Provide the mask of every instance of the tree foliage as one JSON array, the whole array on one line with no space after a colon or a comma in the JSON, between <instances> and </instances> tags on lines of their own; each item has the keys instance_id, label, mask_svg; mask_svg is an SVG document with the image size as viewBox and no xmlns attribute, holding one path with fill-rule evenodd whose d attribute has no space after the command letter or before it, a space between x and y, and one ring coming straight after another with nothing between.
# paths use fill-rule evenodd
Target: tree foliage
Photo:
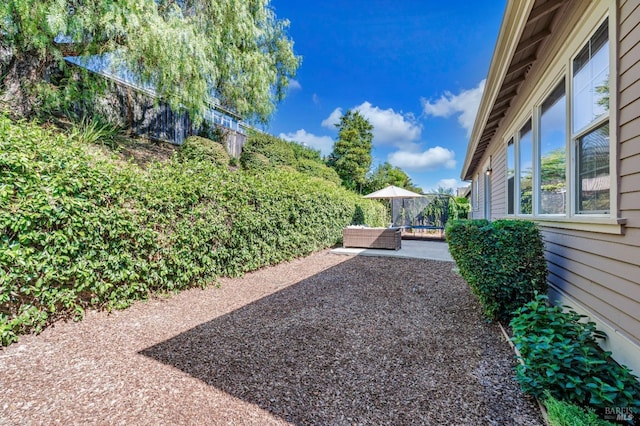
<instances>
[{"instance_id":1,"label":"tree foliage","mask_svg":"<svg viewBox=\"0 0 640 426\"><path fill-rule=\"evenodd\" d=\"M342 180L344 186L350 189L362 192L363 187L366 181L366 176L370 168L372 160L371 156L373 133L372 134L373 127L366 118L357 111L348 110L340 119L340 122L336 126L339 130L338 138L334 145L333 150L328 159L328 164L335 169Z\"/></svg>"},{"instance_id":2,"label":"tree foliage","mask_svg":"<svg viewBox=\"0 0 640 426\"><path fill-rule=\"evenodd\" d=\"M301 173L333 182L339 186L342 181L334 170L326 165L320 156L320 152L293 142L284 140L268 134L256 131L251 131L244 147L239 161L245 170L265 171L271 168L289 168L294 169Z\"/></svg>"},{"instance_id":3,"label":"tree foliage","mask_svg":"<svg viewBox=\"0 0 640 426\"><path fill-rule=\"evenodd\" d=\"M418 193L422 193L422 189L414 185L410 177L401 169L392 165L388 162L384 162L376 167L375 169L368 174L366 182L364 186L364 192L369 193L385 188L387 186L392 185L406 189Z\"/></svg>"},{"instance_id":4,"label":"tree foliage","mask_svg":"<svg viewBox=\"0 0 640 426\"><path fill-rule=\"evenodd\" d=\"M294 76L301 60L293 53L293 42L287 35L288 21L277 19L269 0L249 0L240 2L233 0L98 0L88 2L73 0L4 0L0 5L0 75L4 76L2 101L26 101L25 113L33 109L35 102L27 98L41 81L47 81L49 92L73 102L82 91L74 90L79 80L70 71L64 57L111 53L117 66L126 66L146 87L151 86L174 109L185 107L197 122L215 96L222 104L249 120L266 122L278 101L284 97L290 77Z\"/></svg>"}]
</instances>

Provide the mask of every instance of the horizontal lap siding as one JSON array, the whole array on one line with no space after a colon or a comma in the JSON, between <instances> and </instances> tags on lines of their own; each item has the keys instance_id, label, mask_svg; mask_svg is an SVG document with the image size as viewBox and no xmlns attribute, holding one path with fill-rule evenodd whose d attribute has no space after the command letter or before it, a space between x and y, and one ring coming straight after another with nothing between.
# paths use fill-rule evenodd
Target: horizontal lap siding
<instances>
[{"instance_id":1,"label":"horizontal lap siding","mask_svg":"<svg viewBox=\"0 0 640 426\"><path fill-rule=\"evenodd\" d=\"M505 216L506 210L506 143L500 150L494 153L492 159L492 174L491 178L492 184L492 200L491 209L493 218Z\"/></svg>"},{"instance_id":2,"label":"horizontal lap siding","mask_svg":"<svg viewBox=\"0 0 640 426\"><path fill-rule=\"evenodd\" d=\"M637 313L640 312L640 286L638 282L640 274L639 259L640 247L625 236L609 236L605 234L598 234L598 238L593 238L596 234L575 231L543 229L550 284L576 300L584 307L595 314L636 344L640 346L640 319ZM639 241L640 233L634 232L635 241Z\"/></svg>"},{"instance_id":3,"label":"horizontal lap siding","mask_svg":"<svg viewBox=\"0 0 640 426\"><path fill-rule=\"evenodd\" d=\"M618 235L552 228L542 228L549 273L548 279L551 286L576 302L599 320L606 324L633 344L640 354L640 112L640 2L621 2L618 32L620 57L618 61L618 91L617 95L618 117L618 182L620 218L626 218L623 234ZM639 358L628 352L620 358L627 362ZM634 362L632 368L639 372L638 362ZM612 347L615 356L619 348Z\"/></svg>"},{"instance_id":4,"label":"horizontal lap siding","mask_svg":"<svg viewBox=\"0 0 640 426\"><path fill-rule=\"evenodd\" d=\"M618 82L617 104L619 109L618 120L618 154L619 202L620 216L627 219L623 235L615 235L547 228L542 228L549 270L549 281L552 286L569 296L636 345L640 345L640 120L640 3L632 2L621 2L618 32L619 41Z\"/></svg>"},{"instance_id":5,"label":"horizontal lap siding","mask_svg":"<svg viewBox=\"0 0 640 426\"><path fill-rule=\"evenodd\" d=\"M552 295L561 295L578 310L585 310L605 330L615 335L605 345L612 345L606 349L620 354L619 360L628 363L640 376L640 112L640 1L619 1L619 19L610 18L610 22L617 22L617 51L620 55L617 64L617 91L615 97L617 112L617 152L611 154L617 158L617 176L611 176L618 181L618 206L620 217L626 219L622 235L546 227L541 227L545 245L545 254L549 268L549 280ZM493 140L489 151L492 155L492 218L506 217L506 156L505 131L520 114L519 106L527 104L531 97L540 98L533 83L545 71L534 66L513 103L514 110L508 114ZM562 22L580 22L585 3L574 2ZM488 154L477 170L483 174ZM541 55L556 55L554 50L542 50ZM476 217L482 217L483 206L481 201ZM561 26L555 30L556 38L563 34ZM541 56L537 61L551 62L548 57ZM480 186L483 193L483 175L480 174Z\"/></svg>"},{"instance_id":6,"label":"horizontal lap siding","mask_svg":"<svg viewBox=\"0 0 640 426\"><path fill-rule=\"evenodd\" d=\"M640 3L633 1L621 2L619 21L619 49L620 53L619 66L619 89L618 104L620 109L619 120L619 176L620 208L622 217L628 217L627 228L640 229L640 222L637 215L640 210L640 67ZM632 229L627 229L627 240ZM640 258L640 249L638 249L638 258Z\"/></svg>"}]
</instances>

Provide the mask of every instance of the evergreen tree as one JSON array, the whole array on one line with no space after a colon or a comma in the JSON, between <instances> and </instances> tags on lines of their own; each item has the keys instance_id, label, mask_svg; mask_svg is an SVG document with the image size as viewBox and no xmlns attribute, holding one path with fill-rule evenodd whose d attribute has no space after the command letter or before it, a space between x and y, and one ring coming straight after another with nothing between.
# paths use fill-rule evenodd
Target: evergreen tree
<instances>
[{"instance_id":1,"label":"evergreen tree","mask_svg":"<svg viewBox=\"0 0 640 426\"><path fill-rule=\"evenodd\" d=\"M387 186L392 185L406 189L418 193L422 193L422 189L414 185L410 177L401 169L393 166L389 162L384 162L368 174L364 189L364 192L368 193L377 191Z\"/></svg>"},{"instance_id":2,"label":"evergreen tree","mask_svg":"<svg viewBox=\"0 0 640 426\"><path fill-rule=\"evenodd\" d=\"M366 176L370 168L372 159L371 155L373 134L373 125L357 111L348 110L340 119L340 123L335 125L339 130L338 138L333 147L333 151L328 158L328 164L335 169L342 180L344 187L361 192L366 181Z\"/></svg>"}]
</instances>

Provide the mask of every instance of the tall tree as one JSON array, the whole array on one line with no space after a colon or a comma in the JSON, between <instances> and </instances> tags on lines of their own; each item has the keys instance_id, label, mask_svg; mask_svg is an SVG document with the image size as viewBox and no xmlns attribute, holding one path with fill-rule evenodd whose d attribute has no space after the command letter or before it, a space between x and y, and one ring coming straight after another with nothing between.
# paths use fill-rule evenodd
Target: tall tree
<instances>
[{"instance_id":1,"label":"tall tree","mask_svg":"<svg viewBox=\"0 0 640 426\"><path fill-rule=\"evenodd\" d=\"M125 65L144 85L152 87L173 108L185 107L197 122L214 98L248 120L266 122L275 108L275 104L283 98L290 78L294 76L301 60L293 53L293 42L287 35L288 21L277 19L269 0L91 0L3 0L0 5L0 102L19 112L30 113L42 97L32 97L35 88L70 102L78 97L77 80L69 71L63 56L91 55L111 52L118 63ZM48 89L42 87L41 81L49 82Z\"/></svg>"},{"instance_id":2,"label":"tall tree","mask_svg":"<svg viewBox=\"0 0 640 426\"><path fill-rule=\"evenodd\" d=\"M340 122L336 126L339 130L338 138L334 144L333 151L328 158L328 164L335 169L342 180L345 187L362 192L363 185L366 181L366 176L370 168L372 159L371 155L373 134L373 125L357 111L348 110L340 119Z\"/></svg>"},{"instance_id":3,"label":"tall tree","mask_svg":"<svg viewBox=\"0 0 640 426\"><path fill-rule=\"evenodd\" d=\"M368 174L364 189L367 193L379 190L389 185L392 185L403 188L414 192L421 193L422 189L414 185L411 179L401 168L392 166L389 162L385 162L381 164Z\"/></svg>"}]
</instances>

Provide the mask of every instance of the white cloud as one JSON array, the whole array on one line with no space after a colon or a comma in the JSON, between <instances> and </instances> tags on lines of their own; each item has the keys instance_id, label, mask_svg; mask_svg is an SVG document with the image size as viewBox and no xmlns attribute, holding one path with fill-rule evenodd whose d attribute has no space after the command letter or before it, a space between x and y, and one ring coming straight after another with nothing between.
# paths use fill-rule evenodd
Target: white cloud
<instances>
[{"instance_id":1,"label":"white cloud","mask_svg":"<svg viewBox=\"0 0 640 426\"><path fill-rule=\"evenodd\" d=\"M443 179L439 180L437 184L438 188L451 189L455 190L460 186L458 180L454 178L450 178L446 179Z\"/></svg>"},{"instance_id":2,"label":"white cloud","mask_svg":"<svg viewBox=\"0 0 640 426\"><path fill-rule=\"evenodd\" d=\"M404 114L397 112L392 109L382 109L369 103L371 102L366 101L351 109L358 112L372 124L374 137L373 140L374 145L389 145L398 147L402 149L415 148L415 142L420 139L422 128L416 121L411 114ZM339 124L340 118L343 114L342 108L336 108L332 112L321 124L324 128L335 129L335 124Z\"/></svg>"},{"instance_id":3,"label":"white cloud","mask_svg":"<svg viewBox=\"0 0 640 426\"><path fill-rule=\"evenodd\" d=\"M319 96L315 93L312 96L312 101L315 105L319 105L320 104L320 100Z\"/></svg>"},{"instance_id":4,"label":"white cloud","mask_svg":"<svg viewBox=\"0 0 640 426\"><path fill-rule=\"evenodd\" d=\"M484 89L486 80L481 80L476 88L461 91L458 95L454 95L450 92L446 91L441 97L434 102L422 99L423 110L426 115L431 115L437 117L442 117L446 118L457 113L459 123L466 131L468 137L471 133L477 112Z\"/></svg>"},{"instance_id":5,"label":"white cloud","mask_svg":"<svg viewBox=\"0 0 640 426\"><path fill-rule=\"evenodd\" d=\"M289 82L289 90L301 90L302 88L302 87L299 81L295 79L290 79Z\"/></svg>"},{"instance_id":6,"label":"white cloud","mask_svg":"<svg viewBox=\"0 0 640 426\"><path fill-rule=\"evenodd\" d=\"M407 151L403 150L394 152L388 155L388 161L393 165L407 170L420 171L433 171L442 168L452 169L456 167L455 152L442 147L437 146L422 152Z\"/></svg>"},{"instance_id":7,"label":"white cloud","mask_svg":"<svg viewBox=\"0 0 640 426\"><path fill-rule=\"evenodd\" d=\"M392 109L382 109L373 105L366 101L353 109L362 114L373 126L374 144L381 144L402 147L411 144L420 139L422 128L411 115L406 115L396 112Z\"/></svg>"},{"instance_id":8,"label":"white cloud","mask_svg":"<svg viewBox=\"0 0 640 426\"><path fill-rule=\"evenodd\" d=\"M333 146L333 139L328 136L317 136L307 132L303 128L293 133L280 133L279 137L286 140L296 142L314 149L320 151L321 155L326 156L331 153Z\"/></svg>"},{"instance_id":9,"label":"white cloud","mask_svg":"<svg viewBox=\"0 0 640 426\"><path fill-rule=\"evenodd\" d=\"M340 121L340 117L344 114L342 112L342 108L338 107L338 108L334 109L330 115L326 119L321 122L321 126L330 129L334 130L337 123L338 125Z\"/></svg>"}]
</instances>

